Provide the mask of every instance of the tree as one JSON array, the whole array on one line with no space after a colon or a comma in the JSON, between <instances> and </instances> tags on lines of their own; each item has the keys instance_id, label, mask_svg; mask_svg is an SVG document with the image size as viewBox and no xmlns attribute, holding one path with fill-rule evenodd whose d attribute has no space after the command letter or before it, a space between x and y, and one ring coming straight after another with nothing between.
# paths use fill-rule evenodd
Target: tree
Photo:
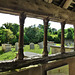
<instances>
[{"instance_id":1,"label":"tree","mask_svg":"<svg viewBox=\"0 0 75 75\"><path fill-rule=\"evenodd\" d=\"M61 40L61 29L59 29L58 32L58 36Z\"/></svg>"},{"instance_id":2,"label":"tree","mask_svg":"<svg viewBox=\"0 0 75 75\"><path fill-rule=\"evenodd\" d=\"M29 38L29 42L33 42L36 43L36 36L35 36L37 32L37 28L34 26L30 26L27 28L25 28L25 35Z\"/></svg>"},{"instance_id":3,"label":"tree","mask_svg":"<svg viewBox=\"0 0 75 75\"><path fill-rule=\"evenodd\" d=\"M43 41L44 35L44 30L42 29L38 29L38 30L35 36L37 40L36 41L37 43Z\"/></svg>"},{"instance_id":4,"label":"tree","mask_svg":"<svg viewBox=\"0 0 75 75\"><path fill-rule=\"evenodd\" d=\"M53 28L51 29L53 34L57 34L57 29Z\"/></svg>"},{"instance_id":5,"label":"tree","mask_svg":"<svg viewBox=\"0 0 75 75\"><path fill-rule=\"evenodd\" d=\"M24 44L29 44L29 39L24 33Z\"/></svg>"},{"instance_id":6,"label":"tree","mask_svg":"<svg viewBox=\"0 0 75 75\"><path fill-rule=\"evenodd\" d=\"M40 24L38 26L39 29L43 29L44 31L44 25ZM48 23L48 30L50 27L50 23Z\"/></svg>"},{"instance_id":7,"label":"tree","mask_svg":"<svg viewBox=\"0 0 75 75\"><path fill-rule=\"evenodd\" d=\"M16 41L16 36L12 34L14 33L9 29L3 29L1 30L0 31L0 36L1 44L4 43L10 42L8 43L14 44Z\"/></svg>"},{"instance_id":8,"label":"tree","mask_svg":"<svg viewBox=\"0 0 75 75\"><path fill-rule=\"evenodd\" d=\"M14 24L10 23L5 23L2 25L3 29L10 29L13 33L15 36L19 30L19 25L15 23Z\"/></svg>"},{"instance_id":9,"label":"tree","mask_svg":"<svg viewBox=\"0 0 75 75\"><path fill-rule=\"evenodd\" d=\"M73 28L68 28L66 31L65 38L69 40L69 39L73 40L74 30Z\"/></svg>"}]
</instances>

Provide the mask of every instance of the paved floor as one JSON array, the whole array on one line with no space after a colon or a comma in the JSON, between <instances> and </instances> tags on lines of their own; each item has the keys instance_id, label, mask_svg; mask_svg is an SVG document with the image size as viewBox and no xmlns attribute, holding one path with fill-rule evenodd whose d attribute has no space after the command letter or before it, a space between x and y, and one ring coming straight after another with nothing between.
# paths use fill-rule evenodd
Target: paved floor
<instances>
[{"instance_id":1,"label":"paved floor","mask_svg":"<svg viewBox=\"0 0 75 75\"><path fill-rule=\"evenodd\" d=\"M29 58L38 58L42 57L42 54L35 53L31 52L24 52L24 56L28 57Z\"/></svg>"}]
</instances>

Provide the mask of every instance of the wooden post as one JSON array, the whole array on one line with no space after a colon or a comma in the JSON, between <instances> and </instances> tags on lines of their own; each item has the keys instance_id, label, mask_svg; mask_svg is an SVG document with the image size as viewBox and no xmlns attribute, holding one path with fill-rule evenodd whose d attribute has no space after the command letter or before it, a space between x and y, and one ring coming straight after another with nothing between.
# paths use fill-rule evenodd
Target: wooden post
<instances>
[{"instance_id":1,"label":"wooden post","mask_svg":"<svg viewBox=\"0 0 75 75\"><path fill-rule=\"evenodd\" d=\"M75 24L74 26L74 52L75 50Z\"/></svg>"},{"instance_id":2,"label":"wooden post","mask_svg":"<svg viewBox=\"0 0 75 75\"><path fill-rule=\"evenodd\" d=\"M61 54L65 53L64 42L64 33L65 21L63 22L61 22Z\"/></svg>"},{"instance_id":3,"label":"wooden post","mask_svg":"<svg viewBox=\"0 0 75 75\"><path fill-rule=\"evenodd\" d=\"M47 32L49 19L47 18L46 18L43 20L44 24L44 49L42 57L43 56L44 58L44 56L48 56L47 45Z\"/></svg>"},{"instance_id":4,"label":"wooden post","mask_svg":"<svg viewBox=\"0 0 75 75\"><path fill-rule=\"evenodd\" d=\"M26 17L27 16L23 14L25 13L21 13L19 17L20 27L20 28L19 41L19 45L18 56L18 60L23 60L24 56L23 51L24 39L24 21Z\"/></svg>"}]
</instances>

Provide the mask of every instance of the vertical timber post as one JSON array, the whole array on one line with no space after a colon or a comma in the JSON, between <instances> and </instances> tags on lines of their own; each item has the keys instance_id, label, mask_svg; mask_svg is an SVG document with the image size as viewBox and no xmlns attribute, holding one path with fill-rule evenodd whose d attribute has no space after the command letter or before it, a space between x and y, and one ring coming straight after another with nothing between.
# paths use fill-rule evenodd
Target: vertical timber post
<instances>
[{"instance_id":1,"label":"vertical timber post","mask_svg":"<svg viewBox=\"0 0 75 75\"><path fill-rule=\"evenodd\" d=\"M18 60L23 60L24 56L23 51L24 39L24 23L26 16L24 13L25 12L22 12L19 17L20 27L20 28L19 41L19 45L18 56Z\"/></svg>"},{"instance_id":2,"label":"vertical timber post","mask_svg":"<svg viewBox=\"0 0 75 75\"><path fill-rule=\"evenodd\" d=\"M43 55L43 57L48 56L47 45L47 32L49 19L48 17L43 20L44 24L44 49L42 57Z\"/></svg>"},{"instance_id":3,"label":"vertical timber post","mask_svg":"<svg viewBox=\"0 0 75 75\"><path fill-rule=\"evenodd\" d=\"M65 21L64 21L62 22L61 23L61 54L65 53L64 42L64 33Z\"/></svg>"},{"instance_id":4,"label":"vertical timber post","mask_svg":"<svg viewBox=\"0 0 75 75\"><path fill-rule=\"evenodd\" d=\"M74 26L74 52L75 50L75 24Z\"/></svg>"}]
</instances>

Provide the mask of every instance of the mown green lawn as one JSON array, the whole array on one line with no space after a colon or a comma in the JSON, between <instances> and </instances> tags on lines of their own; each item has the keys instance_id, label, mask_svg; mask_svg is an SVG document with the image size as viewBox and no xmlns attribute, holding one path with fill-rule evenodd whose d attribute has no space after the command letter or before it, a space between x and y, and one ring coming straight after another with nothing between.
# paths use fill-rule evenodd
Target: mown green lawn
<instances>
[{"instance_id":1,"label":"mown green lawn","mask_svg":"<svg viewBox=\"0 0 75 75\"><path fill-rule=\"evenodd\" d=\"M15 48L12 48L11 51L7 52L3 53L5 52L2 52L2 47L0 45L0 60L10 60L15 58L16 56L17 50L16 52ZM35 49L30 49L30 46L29 45L25 45L24 50L24 52L32 52L42 54L43 53L43 49L39 49L39 45L35 44ZM50 53L48 54L51 54L51 50L50 48Z\"/></svg>"},{"instance_id":2,"label":"mown green lawn","mask_svg":"<svg viewBox=\"0 0 75 75\"><path fill-rule=\"evenodd\" d=\"M8 52L2 52L2 47L0 45L0 60L10 60L15 58L16 54L15 48L12 48L12 50Z\"/></svg>"}]
</instances>

